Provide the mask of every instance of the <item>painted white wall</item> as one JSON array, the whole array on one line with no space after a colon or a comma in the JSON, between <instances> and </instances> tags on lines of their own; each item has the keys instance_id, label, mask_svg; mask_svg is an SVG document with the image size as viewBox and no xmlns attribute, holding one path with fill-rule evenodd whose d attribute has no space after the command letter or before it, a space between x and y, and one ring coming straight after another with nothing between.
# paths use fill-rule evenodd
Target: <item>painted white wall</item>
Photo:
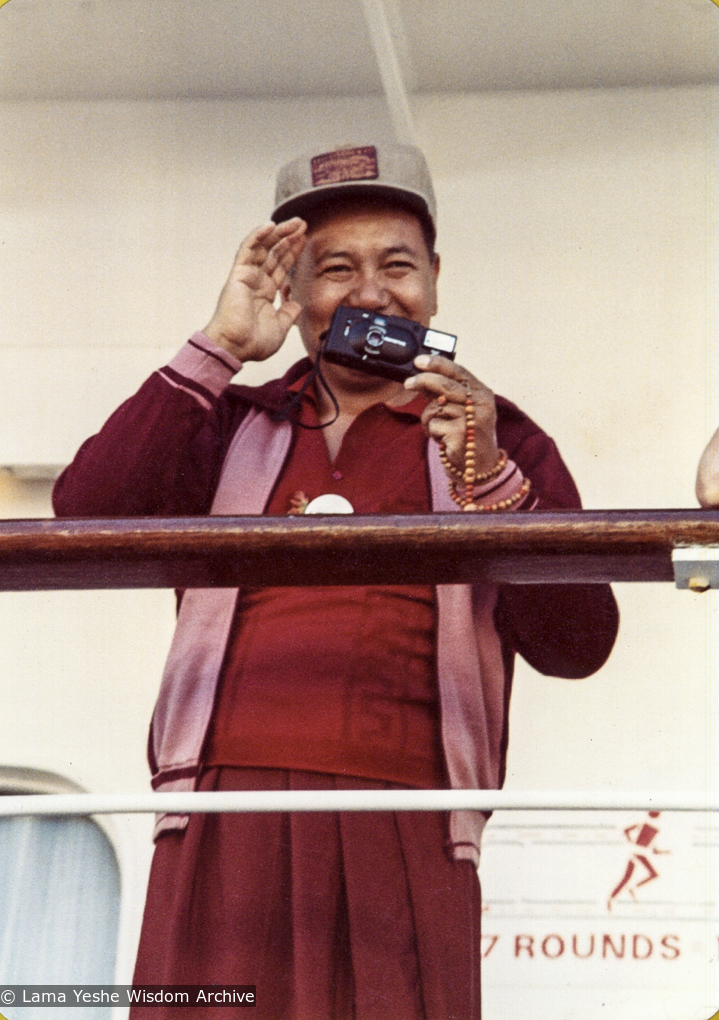
<instances>
[{"instance_id":1,"label":"painted white wall","mask_svg":"<svg viewBox=\"0 0 719 1020\"><path fill-rule=\"evenodd\" d=\"M691 507L697 458L716 424L707 381L716 338L714 89L693 87L417 97L413 111L435 180L440 209L438 246L443 258L437 327L459 333L459 359L488 384L518 403L556 439L590 508ZM0 464L63 463L123 398L208 320L238 242L270 210L275 169L299 150L390 134L381 100L334 99L278 102L8 103L0 106L0 309ZM717 594L699 597L666 585L619 585L623 627L612 659L597 677L578 683L541 678L520 663L511 713L510 787L701 788L707 778L707 614ZM0 641L6 719L0 763L48 769L96 791L146 789L146 728L172 630L174 607L171 592L0 594ZM0 471L0 517L50 516L49 484L19 482ZM127 834L127 865L144 881L148 820L116 820ZM242 381L258 381L279 373L301 353L294 337L269 365L247 367ZM127 929L132 942L139 914L133 907Z\"/></svg>"}]
</instances>

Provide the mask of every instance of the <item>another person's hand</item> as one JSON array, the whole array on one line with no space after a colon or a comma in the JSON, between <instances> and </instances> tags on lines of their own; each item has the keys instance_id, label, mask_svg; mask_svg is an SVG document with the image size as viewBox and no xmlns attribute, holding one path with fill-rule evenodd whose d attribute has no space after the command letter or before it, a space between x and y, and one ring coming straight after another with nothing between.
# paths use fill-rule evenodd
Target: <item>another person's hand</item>
<instances>
[{"instance_id":1,"label":"another person's hand","mask_svg":"<svg viewBox=\"0 0 719 1020\"><path fill-rule=\"evenodd\" d=\"M278 224L269 223L254 230L242 242L210 323L203 331L210 339L242 361L264 361L278 350L301 311L301 305L288 299L275 307L275 300L304 246L306 226L304 221L296 217Z\"/></svg>"},{"instance_id":2,"label":"another person's hand","mask_svg":"<svg viewBox=\"0 0 719 1020\"><path fill-rule=\"evenodd\" d=\"M706 508L719 508L719 429L717 429L702 455L698 470L696 484L696 495L701 505Z\"/></svg>"},{"instance_id":3,"label":"another person's hand","mask_svg":"<svg viewBox=\"0 0 719 1020\"><path fill-rule=\"evenodd\" d=\"M465 467L466 446L465 441L467 396L471 395L474 412L475 471L481 474L494 468L499 458L496 436L496 408L494 394L463 367L442 356L420 355L415 361L415 366L423 371L405 381L405 388L423 390L431 399L422 416L422 422L428 435L443 445L449 461L456 470L463 471Z\"/></svg>"}]
</instances>

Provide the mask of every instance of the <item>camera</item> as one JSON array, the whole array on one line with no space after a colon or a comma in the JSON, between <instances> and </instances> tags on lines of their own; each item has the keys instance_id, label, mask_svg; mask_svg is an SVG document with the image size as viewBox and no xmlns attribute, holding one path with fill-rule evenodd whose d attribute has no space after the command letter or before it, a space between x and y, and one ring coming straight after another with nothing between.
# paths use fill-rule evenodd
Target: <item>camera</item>
<instances>
[{"instance_id":1,"label":"camera","mask_svg":"<svg viewBox=\"0 0 719 1020\"><path fill-rule=\"evenodd\" d=\"M435 355L440 354L454 361L457 336L424 327L415 321L396 316L382 315L358 308L338 306L325 337L322 354L326 361L400 381L418 373L412 362L420 354Z\"/></svg>"}]
</instances>

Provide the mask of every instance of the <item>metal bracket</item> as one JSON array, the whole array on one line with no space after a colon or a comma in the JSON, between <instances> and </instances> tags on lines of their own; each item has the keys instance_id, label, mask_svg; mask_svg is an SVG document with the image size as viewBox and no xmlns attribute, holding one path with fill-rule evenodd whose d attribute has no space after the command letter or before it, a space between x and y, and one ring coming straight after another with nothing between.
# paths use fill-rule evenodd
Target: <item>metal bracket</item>
<instances>
[{"instance_id":1,"label":"metal bracket","mask_svg":"<svg viewBox=\"0 0 719 1020\"><path fill-rule=\"evenodd\" d=\"M672 552L672 559L676 588L687 589L700 593L712 589L719 589L719 546L683 546L674 548Z\"/></svg>"}]
</instances>

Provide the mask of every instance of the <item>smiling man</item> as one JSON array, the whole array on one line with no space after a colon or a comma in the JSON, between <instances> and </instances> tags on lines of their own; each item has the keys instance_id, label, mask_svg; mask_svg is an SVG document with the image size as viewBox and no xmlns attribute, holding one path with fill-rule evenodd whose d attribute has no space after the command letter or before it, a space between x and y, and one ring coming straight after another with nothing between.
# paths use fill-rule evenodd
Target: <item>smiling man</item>
<instances>
[{"instance_id":1,"label":"smiling man","mask_svg":"<svg viewBox=\"0 0 719 1020\"><path fill-rule=\"evenodd\" d=\"M423 154L409 146L359 146L297 159L280 172L273 220L243 241L211 320L86 443L56 485L55 506L59 515L288 514L311 510L314 501L330 497L356 513L510 512L579 507L577 490L552 441L515 406L492 392L463 367L442 356L421 356L404 382L324 360L320 348L338 306L429 324L437 308L436 208ZM187 590L150 731L150 761L156 789L498 788L503 785L512 666L516 651L541 672L562 677L584 677L602 666L615 640L618 612L609 588L601 585L371 585L359 587L287 587ZM480 813L361 813L166 816L160 820L135 979L144 984L257 984L257 1015L275 1020L474 1020L480 1016L480 891L476 868L485 816ZM282 378L255 389L230 383L245 361L265 361L277 351L296 321L308 354ZM137 1008L132 1016L168 1017L174 1010ZM207 1016L241 1015L230 1007Z\"/></svg>"}]
</instances>

